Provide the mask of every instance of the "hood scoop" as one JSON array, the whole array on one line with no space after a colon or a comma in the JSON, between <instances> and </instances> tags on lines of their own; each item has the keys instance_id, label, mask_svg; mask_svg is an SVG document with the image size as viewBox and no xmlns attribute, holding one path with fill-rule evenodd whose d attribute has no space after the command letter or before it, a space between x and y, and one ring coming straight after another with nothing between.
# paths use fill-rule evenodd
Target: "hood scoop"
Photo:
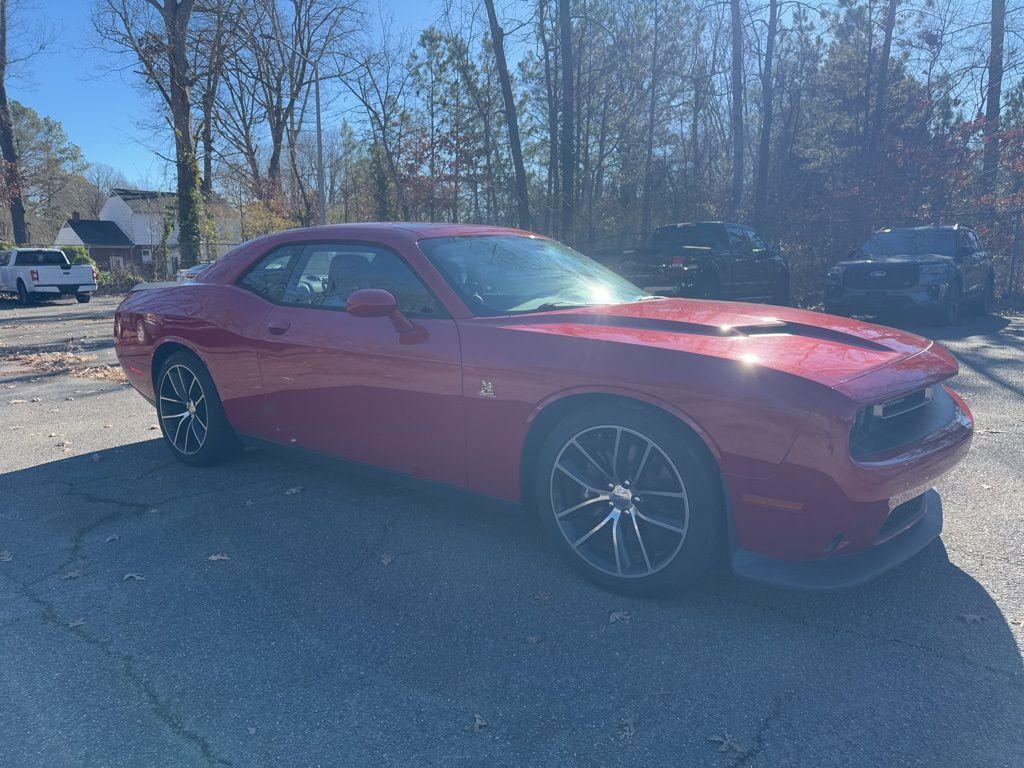
<instances>
[{"instance_id":1,"label":"hood scoop","mask_svg":"<svg viewBox=\"0 0 1024 768\"><path fill-rule=\"evenodd\" d=\"M893 351L889 347L865 338L825 327L811 325L795 322L780 322L771 324L740 326L736 326L731 329L738 334L746 337L759 336L798 336L830 341L848 346L861 348L866 350L882 352Z\"/></svg>"},{"instance_id":2,"label":"hood scoop","mask_svg":"<svg viewBox=\"0 0 1024 768\"><path fill-rule=\"evenodd\" d=\"M817 339L876 352L893 352L892 348L863 337L826 327L790 321L779 321L745 325L726 325L623 315L579 313L558 313L557 319L549 315L529 315L517 319L518 323L535 324L549 324L554 321L560 324L582 324L589 325L725 338L748 338L760 336L791 336Z\"/></svg>"}]
</instances>

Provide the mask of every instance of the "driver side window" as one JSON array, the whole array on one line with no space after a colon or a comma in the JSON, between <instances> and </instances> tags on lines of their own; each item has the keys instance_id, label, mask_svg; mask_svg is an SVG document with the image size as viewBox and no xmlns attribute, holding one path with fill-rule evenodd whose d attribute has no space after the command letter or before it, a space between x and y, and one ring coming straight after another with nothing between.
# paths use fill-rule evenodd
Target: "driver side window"
<instances>
[{"instance_id":1,"label":"driver side window","mask_svg":"<svg viewBox=\"0 0 1024 768\"><path fill-rule=\"evenodd\" d=\"M359 244L332 243L306 246L286 288L283 303L294 306L345 310L349 296L355 291L368 288L387 290L394 295L401 310L410 317L445 317L446 313L440 303L407 264L395 254L383 248Z\"/></svg>"}]
</instances>

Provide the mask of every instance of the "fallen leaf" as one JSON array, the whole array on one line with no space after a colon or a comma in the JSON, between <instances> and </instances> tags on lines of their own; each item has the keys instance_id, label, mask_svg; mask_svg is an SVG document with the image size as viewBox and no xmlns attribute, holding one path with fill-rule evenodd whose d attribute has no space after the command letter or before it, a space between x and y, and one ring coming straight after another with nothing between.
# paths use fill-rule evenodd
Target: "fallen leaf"
<instances>
[{"instance_id":1,"label":"fallen leaf","mask_svg":"<svg viewBox=\"0 0 1024 768\"><path fill-rule=\"evenodd\" d=\"M383 566L387 567L393 562L394 556L390 553L382 553L380 556L380 560Z\"/></svg>"},{"instance_id":2,"label":"fallen leaf","mask_svg":"<svg viewBox=\"0 0 1024 768\"><path fill-rule=\"evenodd\" d=\"M620 721L619 728L619 738L622 740L628 740L632 739L636 731L636 724L635 719L630 718Z\"/></svg>"},{"instance_id":3,"label":"fallen leaf","mask_svg":"<svg viewBox=\"0 0 1024 768\"><path fill-rule=\"evenodd\" d=\"M15 399L9 401L9 404L23 404L28 402L27 400L23 399Z\"/></svg>"},{"instance_id":4,"label":"fallen leaf","mask_svg":"<svg viewBox=\"0 0 1024 768\"><path fill-rule=\"evenodd\" d=\"M146 578L140 574L136 573L128 573L123 577L123 581L130 581L128 580L137 581L142 581Z\"/></svg>"},{"instance_id":5,"label":"fallen leaf","mask_svg":"<svg viewBox=\"0 0 1024 768\"><path fill-rule=\"evenodd\" d=\"M119 535L117 534L111 534L106 538L105 542L108 543L115 541L119 539Z\"/></svg>"},{"instance_id":6,"label":"fallen leaf","mask_svg":"<svg viewBox=\"0 0 1024 768\"><path fill-rule=\"evenodd\" d=\"M252 727L247 727L247 732L249 736L254 736L256 733L256 728Z\"/></svg>"},{"instance_id":7,"label":"fallen leaf","mask_svg":"<svg viewBox=\"0 0 1024 768\"><path fill-rule=\"evenodd\" d=\"M609 624L616 624L622 622L630 622L630 614L625 611L612 611L609 616Z\"/></svg>"},{"instance_id":8,"label":"fallen leaf","mask_svg":"<svg viewBox=\"0 0 1024 768\"><path fill-rule=\"evenodd\" d=\"M987 620L987 617L982 615L976 614L969 614L961 614L960 618L966 623L970 625L982 622Z\"/></svg>"},{"instance_id":9,"label":"fallen leaf","mask_svg":"<svg viewBox=\"0 0 1024 768\"><path fill-rule=\"evenodd\" d=\"M217 553L210 555L207 559L210 561L226 561L231 559L227 554L221 553Z\"/></svg>"},{"instance_id":10,"label":"fallen leaf","mask_svg":"<svg viewBox=\"0 0 1024 768\"><path fill-rule=\"evenodd\" d=\"M78 628L83 626L87 621L83 618L79 618L68 623L68 628Z\"/></svg>"},{"instance_id":11,"label":"fallen leaf","mask_svg":"<svg viewBox=\"0 0 1024 768\"><path fill-rule=\"evenodd\" d=\"M285 495L296 495L302 493L304 489L302 486L297 486L288 489L285 491Z\"/></svg>"},{"instance_id":12,"label":"fallen leaf","mask_svg":"<svg viewBox=\"0 0 1024 768\"><path fill-rule=\"evenodd\" d=\"M31 402L33 403L42 402L42 398L36 397L31 399L30 403Z\"/></svg>"},{"instance_id":13,"label":"fallen leaf","mask_svg":"<svg viewBox=\"0 0 1024 768\"><path fill-rule=\"evenodd\" d=\"M245 507L246 507L250 508L255 506L255 501L252 499L246 499L243 503Z\"/></svg>"},{"instance_id":14,"label":"fallen leaf","mask_svg":"<svg viewBox=\"0 0 1024 768\"><path fill-rule=\"evenodd\" d=\"M720 736L714 736L708 737L708 740L718 744L718 752L734 751L741 754L745 754L747 750L743 747L726 731Z\"/></svg>"},{"instance_id":15,"label":"fallen leaf","mask_svg":"<svg viewBox=\"0 0 1024 768\"><path fill-rule=\"evenodd\" d=\"M543 641L545 636L537 634L539 635L531 635L527 637L527 641L531 644L535 645Z\"/></svg>"},{"instance_id":16,"label":"fallen leaf","mask_svg":"<svg viewBox=\"0 0 1024 768\"><path fill-rule=\"evenodd\" d=\"M102 460L102 456L97 453L95 453L90 456L90 459L94 462L98 462Z\"/></svg>"},{"instance_id":17,"label":"fallen leaf","mask_svg":"<svg viewBox=\"0 0 1024 768\"><path fill-rule=\"evenodd\" d=\"M112 428L113 425L111 424L105 424L104 423L103 428L108 429Z\"/></svg>"},{"instance_id":18,"label":"fallen leaf","mask_svg":"<svg viewBox=\"0 0 1024 768\"><path fill-rule=\"evenodd\" d=\"M474 721L465 729L472 734L477 734L488 725L487 721L479 714L473 714Z\"/></svg>"},{"instance_id":19,"label":"fallen leaf","mask_svg":"<svg viewBox=\"0 0 1024 768\"><path fill-rule=\"evenodd\" d=\"M0 552L0 562L10 562L14 559L14 555L9 551L5 550Z\"/></svg>"},{"instance_id":20,"label":"fallen leaf","mask_svg":"<svg viewBox=\"0 0 1024 768\"><path fill-rule=\"evenodd\" d=\"M535 593L533 597L536 601L541 602L548 602L554 597L554 593L547 591L542 590Z\"/></svg>"},{"instance_id":21,"label":"fallen leaf","mask_svg":"<svg viewBox=\"0 0 1024 768\"><path fill-rule=\"evenodd\" d=\"M160 428L158 424L153 424L147 428L151 431L159 430Z\"/></svg>"},{"instance_id":22,"label":"fallen leaf","mask_svg":"<svg viewBox=\"0 0 1024 768\"><path fill-rule=\"evenodd\" d=\"M74 571L70 571L62 575L60 579L65 580L76 579L82 576L82 572L75 570Z\"/></svg>"}]
</instances>

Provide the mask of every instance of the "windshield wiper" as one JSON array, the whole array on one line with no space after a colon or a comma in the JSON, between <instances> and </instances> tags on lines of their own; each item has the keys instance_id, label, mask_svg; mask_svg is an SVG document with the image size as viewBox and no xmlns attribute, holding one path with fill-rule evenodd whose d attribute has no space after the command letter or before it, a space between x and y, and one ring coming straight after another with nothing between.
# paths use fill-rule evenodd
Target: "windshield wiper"
<instances>
[{"instance_id":1,"label":"windshield wiper","mask_svg":"<svg viewBox=\"0 0 1024 768\"><path fill-rule=\"evenodd\" d=\"M592 306L595 304L563 302L546 302L530 310L524 310L527 312L539 312L550 311L558 309L577 308Z\"/></svg>"}]
</instances>

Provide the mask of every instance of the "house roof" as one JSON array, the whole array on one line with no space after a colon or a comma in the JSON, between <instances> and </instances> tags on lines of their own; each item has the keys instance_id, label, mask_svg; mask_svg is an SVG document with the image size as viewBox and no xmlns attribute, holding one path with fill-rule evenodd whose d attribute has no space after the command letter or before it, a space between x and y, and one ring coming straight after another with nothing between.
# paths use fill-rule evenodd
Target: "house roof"
<instances>
[{"instance_id":1,"label":"house roof","mask_svg":"<svg viewBox=\"0 0 1024 768\"><path fill-rule=\"evenodd\" d=\"M170 192L118 188L111 191L111 196L119 197L134 211L138 213L157 213L162 214L167 212L168 208L175 205L177 194Z\"/></svg>"},{"instance_id":2,"label":"house roof","mask_svg":"<svg viewBox=\"0 0 1024 768\"><path fill-rule=\"evenodd\" d=\"M104 220L68 219L65 224L72 229L84 245L107 246L131 246L132 242L116 223Z\"/></svg>"}]
</instances>

